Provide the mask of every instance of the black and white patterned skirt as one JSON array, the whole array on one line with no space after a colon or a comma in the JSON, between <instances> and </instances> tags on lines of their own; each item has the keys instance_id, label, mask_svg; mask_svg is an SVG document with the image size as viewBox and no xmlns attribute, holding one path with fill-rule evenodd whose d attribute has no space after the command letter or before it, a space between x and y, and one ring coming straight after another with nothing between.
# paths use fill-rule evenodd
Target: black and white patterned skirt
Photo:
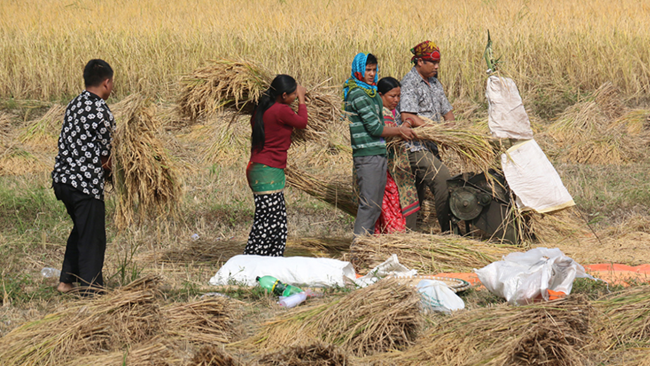
<instances>
[{"instance_id":1,"label":"black and white patterned skirt","mask_svg":"<svg viewBox=\"0 0 650 366\"><path fill-rule=\"evenodd\" d=\"M286 244L287 236L287 221L285 201L283 192L268 194L254 194L255 209L254 221L244 253L248 255L278 256L283 256Z\"/></svg>"}]
</instances>

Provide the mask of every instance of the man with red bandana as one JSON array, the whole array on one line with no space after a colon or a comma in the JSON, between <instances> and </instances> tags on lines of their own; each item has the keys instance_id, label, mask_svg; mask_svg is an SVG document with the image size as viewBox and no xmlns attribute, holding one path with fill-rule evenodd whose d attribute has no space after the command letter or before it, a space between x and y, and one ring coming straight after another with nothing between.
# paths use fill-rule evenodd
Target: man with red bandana
<instances>
[{"instance_id":1,"label":"man with red bandana","mask_svg":"<svg viewBox=\"0 0 650 366\"><path fill-rule=\"evenodd\" d=\"M437 77L441 55L439 48L432 41L425 41L411 49L413 68L402 80L401 99L398 109L401 114L401 123L414 127L423 125L424 121L419 117L425 117L438 123L442 118L446 121L454 120L452 108ZM416 177L416 183L420 202L424 200L425 187L429 187L435 198L435 209L442 232L450 231L450 216L449 212L447 180L451 178L448 168L439 159L436 143L415 140L407 143L411 167ZM416 225L416 215L410 215L407 221L407 226L413 230Z\"/></svg>"}]
</instances>

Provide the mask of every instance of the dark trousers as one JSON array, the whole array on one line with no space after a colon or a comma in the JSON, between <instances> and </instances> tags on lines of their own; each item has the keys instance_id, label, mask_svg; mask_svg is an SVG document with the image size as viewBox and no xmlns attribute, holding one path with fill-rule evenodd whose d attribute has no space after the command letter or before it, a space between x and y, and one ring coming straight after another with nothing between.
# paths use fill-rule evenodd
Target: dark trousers
<instances>
[{"instance_id":1,"label":"dark trousers","mask_svg":"<svg viewBox=\"0 0 650 366\"><path fill-rule=\"evenodd\" d=\"M448 200L449 194L447 184L447 180L451 178L448 168L433 154L427 150L421 150L419 151L409 152L409 161L412 169L416 177L416 183L419 201L423 202L425 194L425 188L428 187L434 196L436 213L442 232L446 232L450 231L450 212Z\"/></svg>"},{"instance_id":2,"label":"dark trousers","mask_svg":"<svg viewBox=\"0 0 650 366\"><path fill-rule=\"evenodd\" d=\"M70 185L53 183L53 187L56 197L64 203L66 209L74 224L73 228L68 239L60 278L60 282L68 283L79 282L83 286L90 286L103 287L102 271L106 246L105 217L105 207L104 202L81 192Z\"/></svg>"}]
</instances>

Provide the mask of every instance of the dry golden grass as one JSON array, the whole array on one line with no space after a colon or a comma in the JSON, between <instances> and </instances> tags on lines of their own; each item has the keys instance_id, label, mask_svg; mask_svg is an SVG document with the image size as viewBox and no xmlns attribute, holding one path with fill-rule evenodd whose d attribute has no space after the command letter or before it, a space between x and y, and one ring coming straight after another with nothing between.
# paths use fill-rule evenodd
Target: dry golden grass
<instances>
[{"instance_id":1,"label":"dry golden grass","mask_svg":"<svg viewBox=\"0 0 650 366\"><path fill-rule=\"evenodd\" d=\"M324 201L345 212L352 216L356 216L358 207L358 197L352 185L351 177L348 182L335 180L325 181L325 178L312 176L301 170L287 166L285 170L287 184L293 187L297 188L314 197Z\"/></svg>"},{"instance_id":2,"label":"dry golden grass","mask_svg":"<svg viewBox=\"0 0 650 366\"><path fill-rule=\"evenodd\" d=\"M77 94L81 87L81 69L90 57L105 58L116 69L116 97L120 98L135 92L154 92L168 99L175 99L174 80L216 58L249 58L263 63L274 73L290 73L308 85L333 76L332 85L340 86L348 76L351 59L358 51L371 51L379 56L381 76L403 76L409 69L410 48L429 37L441 47L443 58L441 79L451 97L467 97L474 101L483 101L486 64L482 57L488 28L492 34L495 56L503 56L501 68L516 80L523 95L536 94L548 99L549 105L565 92L592 90L610 80L627 96L641 97L650 91L650 48L650 5L639 0L581 0L566 2L547 0L532 2L517 0L477 2L473 0L435 3L436 11L431 11L431 4L413 0L376 3L366 0L351 2L340 0L326 1L242 2L197 0L188 3L131 0L109 5L83 0L68 5L54 0L29 0L5 3L0 11L0 48L6 67L0 68L0 97L49 99L54 96ZM101 20L101 26L89 26L89 20Z\"/></svg>"},{"instance_id":3,"label":"dry golden grass","mask_svg":"<svg viewBox=\"0 0 650 366\"><path fill-rule=\"evenodd\" d=\"M19 132L19 140L25 145L36 150L50 153L56 155L58 150L57 143L63 122L66 106L55 104L40 118L31 122Z\"/></svg>"},{"instance_id":4,"label":"dry golden grass","mask_svg":"<svg viewBox=\"0 0 650 366\"><path fill-rule=\"evenodd\" d=\"M328 345L321 343L315 343L310 345L289 347L263 356L258 362L260 365L277 366L291 365L294 366L348 366L351 364L347 356L336 347L332 345Z\"/></svg>"}]
</instances>

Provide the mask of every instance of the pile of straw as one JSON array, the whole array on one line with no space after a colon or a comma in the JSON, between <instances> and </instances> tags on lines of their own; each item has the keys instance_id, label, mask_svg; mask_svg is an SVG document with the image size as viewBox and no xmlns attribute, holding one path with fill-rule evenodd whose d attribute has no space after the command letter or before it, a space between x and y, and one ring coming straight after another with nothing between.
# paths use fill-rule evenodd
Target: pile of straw
<instances>
[{"instance_id":1,"label":"pile of straw","mask_svg":"<svg viewBox=\"0 0 650 366\"><path fill-rule=\"evenodd\" d=\"M628 345L650 347L650 287L646 286L640 286L638 287L630 288L614 294L607 295L594 303L595 307L602 312L594 331L601 337L607 351Z\"/></svg>"},{"instance_id":2,"label":"pile of straw","mask_svg":"<svg viewBox=\"0 0 650 366\"><path fill-rule=\"evenodd\" d=\"M152 365L161 366L174 366L181 365L183 361L178 355L179 351L176 345L162 339L153 339L152 341L140 343L135 345L129 345L127 349L123 351L105 352L100 352L96 354L82 356L69 361L65 364L71 366L106 365L150 366Z\"/></svg>"},{"instance_id":3,"label":"pile of straw","mask_svg":"<svg viewBox=\"0 0 650 366\"><path fill-rule=\"evenodd\" d=\"M290 365L295 366L347 366L351 364L345 353L341 352L336 346L328 345L319 342L310 345L289 347L276 352L265 355L257 362L261 365L280 366Z\"/></svg>"},{"instance_id":4,"label":"pile of straw","mask_svg":"<svg viewBox=\"0 0 650 366\"><path fill-rule=\"evenodd\" d=\"M593 235L584 219L580 217L577 209L572 207L551 214L527 213L526 228L532 238L542 243L550 243L554 245L569 241L575 242Z\"/></svg>"},{"instance_id":5,"label":"pile of straw","mask_svg":"<svg viewBox=\"0 0 650 366\"><path fill-rule=\"evenodd\" d=\"M503 305L457 313L450 317L444 319L415 345L404 352L383 355L383 359L391 359L400 365L418 365L422 364L459 366L464 365L551 365L566 366L587 365L587 361L581 350L588 341L589 324L593 309L584 296L572 296L568 298L544 303L515 307Z\"/></svg>"},{"instance_id":6,"label":"pile of straw","mask_svg":"<svg viewBox=\"0 0 650 366\"><path fill-rule=\"evenodd\" d=\"M226 107L231 106L238 110L246 108L250 111L265 90L269 87L271 78L268 72L254 63L246 60L239 61L229 60L217 60L204 67L196 70L190 75L183 77L181 81L183 85L178 103L179 113L193 120L210 116Z\"/></svg>"},{"instance_id":7,"label":"pile of straw","mask_svg":"<svg viewBox=\"0 0 650 366\"><path fill-rule=\"evenodd\" d=\"M163 146L162 142L157 136L159 125L154 116L154 109L146 98L138 94L134 94L116 105L117 129L114 138L111 159L113 167L114 184L117 194L117 202L115 212L115 223L118 229L123 229L137 221L141 222L150 217L162 217L176 213L181 197L181 181L175 170L174 165Z\"/></svg>"},{"instance_id":8,"label":"pile of straw","mask_svg":"<svg viewBox=\"0 0 650 366\"><path fill-rule=\"evenodd\" d=\"M295 188L299 189L312 196L328 203L352 216L356 216L358 205L358 199L356 194L352 185L351 178L349 183L334 180L327 182L322 179L312 176L294 167L287 166L285 170L286 180L287 184Z\"/></svg>"},{"instance_id":9,"label":"pile of straw","mask_svg":"<svg viewBox=\"0 0 650 366\"><path fill-rule=\"evenodd\" d=\"M486 173L491 169L498 168L496 151L490 143L488 136L470 129L462 129L454 126L449 127L441 123L436 123L426 118L420 117L427 123L423 126L414 128L414 132L418 139L435 141L444 160L448 159L447 156L451 159L457 158L461 161L464 171L473 170Z\"/></svg>"},{"instance_id":10,"label":"pile of straw","mask_svg":"<svg viewBox=\"0 0 650 366\"><path fill-rule=\"evenodd\" d=\"M562 162L586 164L618 164L637 160L642 157L638 148L647 147L643 111L630 114L626 114L626 108L618 91L611 83L605 83L594 92L586 101L577 103L569 108L547 129L546 133L553 140L548 150L556 159Z\"/></svg>"},{"instance_id":11,"label":"pile of straw","mask_svg":"<svg viewBox=\"0 0 650 366\"><path fill-rule=\"evenodd\" d=\"M306 129L302 130L294 130L292 137L293 141L328 139L330 136L325 132L333 125L348 125L342 122L341 99L338 95L322 91L317 87L310 90L306 93L306 103L308 114L308 124Z\"/></svg>"},{"instance_id":12,"label":"pile of straw","mask_svg":"<svg viewBox=\"0 0 650 366\"><path fill-rule=\"evenodd\" d=\"M57 143L61 130L66 107L62 105L54 104L42 117L31 122L20 132L19 137L20 141L27 146L42 151L52 152L57 150Z\"/></svg>"},{"instance_id":13,"label":"pile of straw","mask_svg":"<svg viewBox=\"0 0 650 366\"><path fill-rule=\"evenodd\" d=\"M313 344L316 340L339 346L344 352L350 352L358 356L363 356L395 349L402 349L413 344L422 323L422 316L420 310L420 297L412 287L398 284L395 280L383 280L366 288L357 290L344 297L325 304L298 308L265 324L259 333L248 341L260 350L277 349L287 347Z\"/></svg>"},{"instance_id":14,"label":"pile of straw","mask_svg":"<svg viewBox=\"0 0 650 366\"><path fill-rule=\"evenodd\" d=\"M238 366L241 364L225 352L219 347L215 345L209 345L201 348L198 352L194 354L188 366Z\"/></svg>"},{"instance_id":15,"label":"pile of straw","mask_svg":"<svg viewBox=\"0 0 650 366\"><path fill-rule=\"evenodd\" d=\"M168 335L195 343L205 344L228 343L239 335L235 332L234 320L233 316L234 312L230 300L222 297L211 297L196 302L175 304L167 306L161 309L163 316L167 322L165 327Z\"/></svg>"},{"instance_id":16,"label":"pile of straw","mask_svg":"<svg viewBox=\"0 0 650 366\"><path fill-rule=\"evenodd\" d=\"M8 114L0 111L0 152L2 152L1 148L2 149L6 149L7 145L9 144L9 140L11 135L13 131L11 120L11 116Z\"/></svg>"},{"instance_id":17,"label":"pile of straw","mask_svg":"<svg viewBox=\"0 0 650 366\"><path fill-rule=\"evenodd\" d=\"M4 365L23 365L27 364L58 365L63 364L62 360L81 354L87 354L99 351L118 351L125 346L149 340L164 330L161 315L155 300L158 294L157 286L159 279L155 277L146 277L125 287L91 301L82 300L69 304L64 310L48 315L41 319L25 323L0 339L0 357Z\"/></svg>"},{"instance_id":18,"label":"pile of straw","mask_svg":"<svg viewBox=\"0 0 650 366\"><path fill-rule=\"evenodd\" d=\"M518 251L522 248L512 246L500 245L492 245L482 242L455 236L441 235L434 235L419 233L397 233L377 236L370 235L357 238L350 249L351 261L357 270L366 269L371 269L382 263L394 253L398 256L400 263L411 269L416 269L423 274L434 274L442 272L464 272L471 271L475 268L480 268L493 262L500 260L502 256L514 251Z\"/></svg>"}]
</instances>

